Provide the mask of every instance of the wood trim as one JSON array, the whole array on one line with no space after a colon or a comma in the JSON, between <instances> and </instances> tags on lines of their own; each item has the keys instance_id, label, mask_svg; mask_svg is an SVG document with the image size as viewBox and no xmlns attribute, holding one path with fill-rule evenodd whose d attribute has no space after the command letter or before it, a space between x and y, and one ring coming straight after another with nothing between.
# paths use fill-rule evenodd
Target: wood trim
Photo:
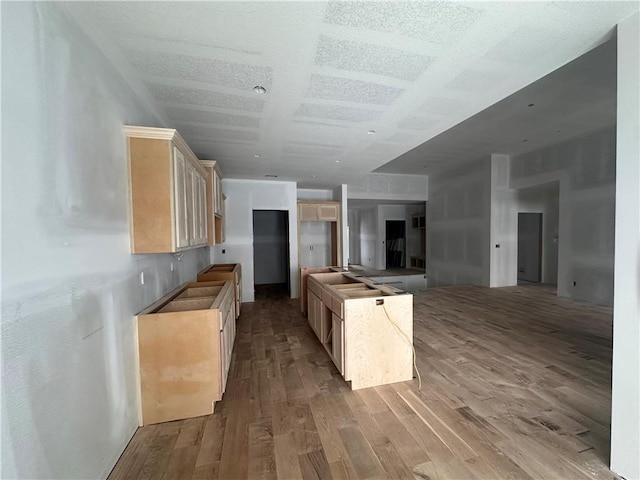
<instances>
[{"instance_id":1,"label":"wood trim","mask_svg":"<svg viewBox=\"0 0 640 480\"><path fill-rule=\"evenodd\" d=\"M176 129L138 126L125 125L123 128L124 132L127 137L132 137L161 140L169 140L173 142L192 163L194 163L195 168L204 176L206 176L206 171L199 163L198 159L186 142Z\"/></svg>"}]
</instances>

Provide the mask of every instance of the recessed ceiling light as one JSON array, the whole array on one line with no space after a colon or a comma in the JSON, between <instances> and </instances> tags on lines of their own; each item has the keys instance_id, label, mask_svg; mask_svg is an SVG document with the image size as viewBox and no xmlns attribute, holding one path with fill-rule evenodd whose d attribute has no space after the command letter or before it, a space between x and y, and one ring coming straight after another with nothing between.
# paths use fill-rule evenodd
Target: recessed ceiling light
<instances>
[{"instance_id":1,"label":"recessed ceiling light","mask_svg":"<svg viewBox=\"0 0 640 480\"><path fill-rule=\"evenodd\" d=\"M255 159L256 158L260 158L262 156L259 154L254 154Z\"/></svg>"},{"instance_id":2,"label":"recessed ceiling light","mask_svg":"<svg viewBox=\"0 0 640 480\"><path fill-rule=\"evenodd\" d=\"M335 160L335 163L341 163L341 160Z\"/></svg>"},{"instance_id":3,"label":"recessed ceiling light","mask_svg":"<svg viewBox=\"0 0 640 480\"><path fill-rule=\"evenodd\" d=\"M312 175L312 178L317 178L317 175L313 174L315 175Z\"/></svg>"},{"instance_id":4,"label":"recessed ceiling light","mask_svg":"<svg viewBox=\"0 0 640 480\"><path fill-rule=\"evenodd\" d=\"M271 178L278 178L278 175L268 174L267 174L263 176L266 176L264 177Z\"/></svg>"},{"instance_id":5,"label":"recessed ceiling light","mask_svg":"<svg viewBox=\"0 0 640 480\"><path fill-rule=\"evenodd\" d=\"M528 104L528 107L531 107L535 105L534 103L530 103L532 104Z\"/></svg>"},{"instance_id":6,"label":"recessed ceiling light","mask_svg":"<svg viewBox=\"0 0 640 480\"><path fill-rule=\"evenodd\" d=\"M257 85L253 87L253 91L258 94L263 94L267 91L265 87L258 85Z\"/></svg>"},{"instance_id":7,"label":"recessed ceiling light","mask_svg":"<svg viewBox=\"0 0 640 480\"><path fill-rule=\"evenodd\" d=\"M375 130L369 130L366 132L368 135L372 135L376 134L376 131Z\"/></svg>"}]
</instances>

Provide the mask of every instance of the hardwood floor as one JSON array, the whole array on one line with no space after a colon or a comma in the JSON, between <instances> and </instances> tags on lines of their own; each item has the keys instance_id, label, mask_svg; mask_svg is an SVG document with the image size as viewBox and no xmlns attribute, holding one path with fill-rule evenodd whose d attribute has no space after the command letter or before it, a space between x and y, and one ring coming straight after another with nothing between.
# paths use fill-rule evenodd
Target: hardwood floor
<instances>
[{"instance_id":1,"label":"hardwood floor","mask_svg":"<svg viewBox=\"0 0 640 480\"><path fill-rule=\"evenodd\" d=\"M243 305L227 389L213 415L139 428L109 478L203 479L208 478L397 478L442 479L617 478L607 469L609 447L612 320L611 309L560 299L545 289L526 287L491 289L477 287L446 287L415 294L415 345L423 386L419 391L417 380L352 392L347 386L300 314L298 300L269 299Z\"/></svg>"}]
</instances>

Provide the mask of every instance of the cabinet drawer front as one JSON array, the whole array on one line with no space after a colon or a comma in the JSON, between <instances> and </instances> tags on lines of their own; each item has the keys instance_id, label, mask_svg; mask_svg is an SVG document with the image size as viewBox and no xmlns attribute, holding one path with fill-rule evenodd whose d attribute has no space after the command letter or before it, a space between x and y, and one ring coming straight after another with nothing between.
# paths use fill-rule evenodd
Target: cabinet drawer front
<instances>
[{"instance_id":1,"label":"cabinet drawer front","mask_svg":"<svg viewBox=\"0 0 640 480\"><path fill-rule=\"evenodd\" d=\"M318 220L325 221L338 221L338 205L318 205L318 212L317 217L318 215Z\"/></svg>"},{"instance_id":2,"label":"cabinet drawer front","mask_svg":"<svg viewBox=\"0 0 640 480\"><path fill-rule=\"evenodd\" d=\"M314 221L318 220L318 212L317 205L313 204L307 205L299 205L299 221Z\"/></svg>"}]
</instances>

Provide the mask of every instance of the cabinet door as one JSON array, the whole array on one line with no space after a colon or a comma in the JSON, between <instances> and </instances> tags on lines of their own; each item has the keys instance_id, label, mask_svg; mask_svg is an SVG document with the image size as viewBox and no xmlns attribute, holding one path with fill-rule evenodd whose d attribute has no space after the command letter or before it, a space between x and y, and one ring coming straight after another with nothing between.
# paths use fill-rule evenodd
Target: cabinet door
<instances>
[{"instance_id":1,"label":"cabinet door","mask_svg":"<svg viewBox=\"0 0 640 480\"><path fill-rule=\"evenodd\" d=\"M299 204L299 221L318 221L318 209L316 204Z\"/></svg>"},{"instance_id":2,"label":"cabinet door","mask_svg":"<svg viewBox=\"0 0 640 480\"><path fill-rule=\"evenodd\" d=\"M189 245L196 245L197 237L197 204L196 200L197 192L197 185L196 172L193 166L187 162L186 165L186 170L187 174L186 181L187 189L186 187L187 208L189 243Z\"/></svg>"},{"instance_id":3,"label":"cabinet door","mask_svg":"<svg viewBox=\"0 0 640 480\"><path fill-rule=\"evenodd\" d=\"M197 196L196 200L198 213L197 218L197 245L203 245L207 243L207 226L206 203L206 181L200 174L196 172L197 188Z\"/></svg>"},{"instance_id":4,"label":"cabinet door","mask_svg":"<svg viewBox=\"0 0 640 480\"><path fill-rule=\"evenodd\" d=\"M188 206L186 162L184 156L178 149L174 147L173 163L174 171L174 212L175 230L176 248L183 248L189 246L189 229Z\"/></svg>"},{"instance_id":5,"label":"cabinet door","mask_svg":"<svg viewBox=\"0 0 640 480\"><path fill-rule=\"evenodd\" d=\"M317 207L317 216L319 221L338 221L338 205L327 205L319 204Z\"/></svg>"}]
</instances>

